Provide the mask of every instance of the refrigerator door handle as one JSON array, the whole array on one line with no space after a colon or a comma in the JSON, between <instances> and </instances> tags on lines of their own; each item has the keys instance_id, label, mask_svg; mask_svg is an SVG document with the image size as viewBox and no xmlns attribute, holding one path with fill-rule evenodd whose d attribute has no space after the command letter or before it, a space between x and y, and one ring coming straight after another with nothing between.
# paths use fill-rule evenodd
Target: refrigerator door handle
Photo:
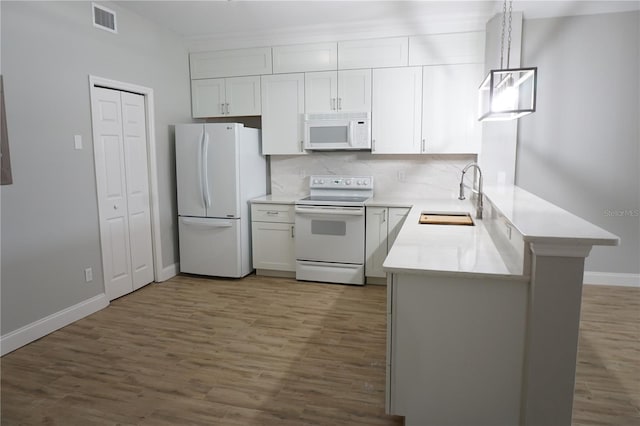
<instances>
[{"instance_id":1,"label":"refrigerator door handle","mask_svg":"<svg viewBox=\"0 0 640 426\"><path fill-rule=\"evenodd\" d=\"M209 220L203 220L195 218L181 218L182 223L186 225L190 225L197 226L205 228L231 228L233 225L233 223L228 221L222 222L215 222L213 223Z\"/></svg>"},{"instance_id":2,"label":"refrigerator door handle","mask_svg":"<svg viewBox=\"0 0 640 426\"><path fill-rule=\"evenodd\" d=\"M205 130L204 136L202 154L202 166L203 174L202 178L203 186L203 196L206 209L207 208L211 207L211 202L209 190L208 164L209 135Z\"/></svg>"}]
</instances>

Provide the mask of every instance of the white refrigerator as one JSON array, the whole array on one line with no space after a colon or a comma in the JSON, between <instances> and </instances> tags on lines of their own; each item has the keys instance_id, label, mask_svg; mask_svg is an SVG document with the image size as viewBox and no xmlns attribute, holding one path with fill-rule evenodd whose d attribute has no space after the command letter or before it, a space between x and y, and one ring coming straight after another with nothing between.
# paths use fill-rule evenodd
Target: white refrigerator
<instances>
[{"instance_id":1,"label":"white refrigerator","mask_svg":"<svg viewBox=\"0 0 640 426\"><path fill-rule=\"evenodd\" d=\"M252 272L249 199L267 194L267 177L266 160L260 153L260 130L245 127L238 123L215 123L211 124L180 124L175 126L176 166L180 264L180 272L212 276L240 278Z\"/></svg>"}]
</instances>

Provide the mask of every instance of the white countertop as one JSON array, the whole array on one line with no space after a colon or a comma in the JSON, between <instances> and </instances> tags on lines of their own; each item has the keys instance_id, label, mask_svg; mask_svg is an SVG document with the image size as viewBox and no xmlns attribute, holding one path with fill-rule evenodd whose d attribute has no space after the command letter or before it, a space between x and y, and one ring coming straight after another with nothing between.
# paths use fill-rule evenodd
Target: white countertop
<instances>
[{"instance_id":1,"label":"white countertop","mask_svg":"<svg viewBox=\"0 0 640 426\"><path fill-rule=\"evenodd\" d=\"M471 276L490 275L496 278L528 278L523 276L522 263L516 264L506 263L481 220L475 219L473 206L468 200L432 200L418 202L413 206L383 265L384 270L391 273L434 274ZM418 223L420 215L423 211L436 212L471 212L475 226L427 225Z\"/></svg>"},{"instance_id":2,"label":"white countertop","mask_svg":"<svg viewBox=\"0 0 640 426\"><path fill-rule=\"evenodd\" d=\"M273 195L269 194L264 196L258 197L250 200L251 203L258 204L294 204L298 200L305 196L291 195Z\"/></svg>"},{"instance_id":3,"label":"white countertop","mask_svg":"<svg viewBox=\"0 0 640 426\"><path fill-rule=\"evenodd\" d=\"M523 236L524 242L536 242L593 245L605 245L614 246L619 244L619 238L615 235L563 209L516 186L511 185L484 188L485 195L490 199L492 203L513 225Z\"/></svg>"},{"instance_id":4,"label":"white countertop","mask_svg":"<svg viewBox=\"0 0 640 426\"><path fill-rule=\"evenodd\" d=\"M433 274L506 277L512 278L519 277L527 278L528 271L523 271L523 262L499 251L482 220L475 219L474 204L468 201L434 199L415 202L383 265L385 271L393 273L408 273ZM524 242L583 245L616 245L620 242L617 236L516 186L486 187L484 194L491 202L522 235ZM417 222L422 211L441 212L469 211L474 219L475 226L422 225Z\"/></svg>"},{"instance_id":5,"label":"white countertop","mask_svg":"<svg viewBox=\"0 0 640 426\"><path fill-rule=\"evenodd\" d=\"M374 196L365 202L365 206L370 207L392 207L409 208L416 204L416 199L407 199L379 196Z\"/></svg>"}]
</instances>

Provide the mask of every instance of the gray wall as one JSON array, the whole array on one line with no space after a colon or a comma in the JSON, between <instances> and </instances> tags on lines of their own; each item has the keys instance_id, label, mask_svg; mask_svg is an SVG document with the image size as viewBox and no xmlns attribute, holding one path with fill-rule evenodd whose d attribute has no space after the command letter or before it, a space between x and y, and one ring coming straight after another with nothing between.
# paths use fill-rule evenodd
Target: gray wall
<instances>
[{"instance_id":1,"label":"gray wall","mask_svg":"<svg viewBox=\"0 0 640 426\"><path fill-rule=\"evenodd\" d=\"M163 250L163 268L177 261L177 243L173 148L170 124L190 121L188 54L178 38L114 4L103 3L118 13L119 34L115 35L92 27L91 2L13 2L1 1L1 47L6 107L14 184L1 187L2 298L1 331L3 335L103 292L90 111L88 74L154 88L155 102L159 197ZM84 150L74 150L73 137L76 133L83 136ZM84 268L93 267L94 281L88 284L84 282Z\"/></svg>"},{"instance_id":2,"label":"gray wall","mask_svg":"<svg viewBox=\"0 0 640 426\"><path fill-rule=\"evenodd\" d=\"M640 16L638 12L575 17L525 20L523 30L522 65L539 67L537 112L519 120L516 184L621 237L621 245L615 248L595 247L586 262L586 271L639 274L640 270L640 219L638 215L640 192L640 130L640 86L640 35L639 30Z\"/></svg>"}]
</instances>

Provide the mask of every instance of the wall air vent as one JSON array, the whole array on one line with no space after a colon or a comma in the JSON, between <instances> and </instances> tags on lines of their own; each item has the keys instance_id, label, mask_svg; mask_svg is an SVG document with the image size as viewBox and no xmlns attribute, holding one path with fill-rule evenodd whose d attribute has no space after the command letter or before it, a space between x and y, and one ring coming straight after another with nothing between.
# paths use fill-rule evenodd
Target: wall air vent
<instances>
[{"instance_id":1,"label":"wall air vent","mask_svg":"<svg viewBox=\"0 0 640 426\"><path fill-rule=\"evenodd\" d=\"M115 12L102 6L92 3L93 13L93 25L98 28L114 33L117 33L116 15Z\"/></svg>"}]
</instances>

